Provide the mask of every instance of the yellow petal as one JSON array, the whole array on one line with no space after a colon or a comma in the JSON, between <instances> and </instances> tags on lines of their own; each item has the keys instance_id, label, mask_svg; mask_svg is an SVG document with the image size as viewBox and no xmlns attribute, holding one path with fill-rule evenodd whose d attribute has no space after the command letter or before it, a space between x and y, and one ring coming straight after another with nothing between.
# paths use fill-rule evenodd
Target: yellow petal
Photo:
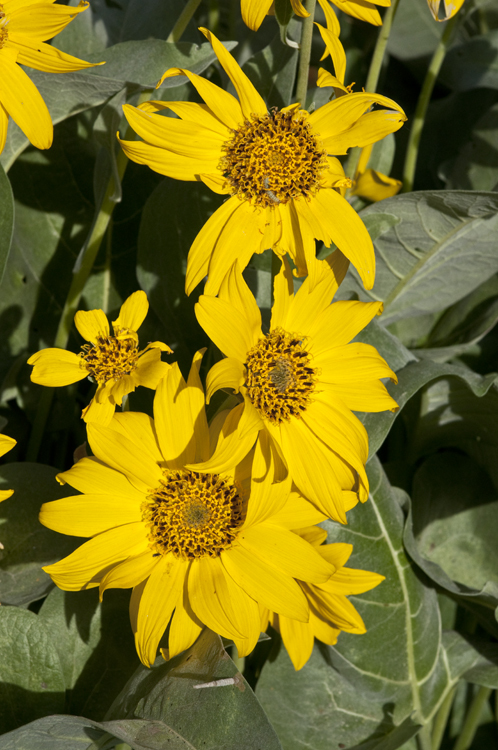
<instances>
[{"instance_id":1,"label":"yellow petal","mask_svg":"<svg viewBox=\"0 0 498 750\"><path fill-rule=\"evenodd\" d=\"M23 70L16 64L17 52L7 46L0 50L0 100L4 108L21 129L33 145L41 149L51 148L53 136L53 128L49 112L41 96L33 83Z\"/></svg>"},{"instance_id":2,"label":"yellow petal","mask_svg":"<svg viewBox=\"0 0 498 750\"><path fill-rule=\"evenodd\" d=\"M232 388L237 394L245 381L245 369L241 362L234 358L227 358L215 364L208 373L206 380L206 399L208 404L215 391L224 388Z\"/></svg>"},{"instance_id":3,"label":"yellow petal","mask_svg":"<svg viewBox=\"0 0 498 750\"><path fill-rule=\"evenodd\" d=\"M154 415L156 432L163 457L169 469L181 469L187 464L195 461L196 451L195 445L196 439L188 389L177 363L174 363L166 375L159 383L154 400Z\"/></svg>"},{"instance_id":4,"label":"yellow petal","mask_svg":"<svg viewBox=\"0 0 498 750\"><path fill-rule=\"evenodd\" d=\"M330 645L335 645L341 632L339 628L335 628L325 620L319 617L313 608L310 608L310 627L315 637L323 643Z\"/></svg>"},{"instance_id":5,"label":"yellow petal","mask_svg":"<svg viewBox=\"0 0 498 750\"><path fill-rule=\"evenodd\" d=\"M215 452L209 460L189 467L198 472L222 473L233 469L249 452L255 443L259 429L263 427L261 419L252 405L241 404L230 411L221 430Z\"/></svg>"},{"instance_id":6,"label":"yellow petal","mask_svg":"<svg viewBox=\"0 0 498 750\"><path fill-rule=\"evenodd\" d=\"M268 112L265 102L256 90L251 82L232 56L215 36L208 30L201 27L200 30L210 42L219 61L232 82L237 92L244 118L250 120L253 114L260 115L264 115Z\"/></svg>"},{"instance_id":7,"label":"yellow petal","mask_svg":"<svg viewBox=\"0 0 498 750\"><path fill-rule=\"evenodd\" d=\"M330 390L333 390L334 395L342 401L347 407L353 411L377 412L389 410L393 412L397 411L399 407L395 400L389 394L384 384L377 380L363 383L350 385L346 384L337 385L333 385Z\"/></svg>"},{"instance_id":8,"label":"yellow petal","mask_svg":"<svg viewBox=\"0 0 498 750\"><path fill-rule=\"evenodd\" d=\"M2 502L10 497L14 494L14 490L1 490L0 493L0 502Z\"/></svg>"},{"instance_id":9,"label":"yellow petal","mask_svg":"<svg viewBox=\"0 0 498 750\"><path fill-rule=\"evenodd\" d=\"M223 195L231 194L232 191L230 186L225 177L220 174L199 174L198 177L209 189L218 194Z\"/></svg>"},{"instance_id":10,"label":"yellow petal","mask_svg":"<svg viewBox=\"0 0 498 750\"><path fill-rule=\"evenodd\" d=\"M397 380L395 374L373 346L356 342L337 347L331 350L326 362L323 358L320 363L320 382L344 384L355 384L386 377Z\"/></svg>"},{"instance_id":11,"label":"yellow petal","mask_svg":"<svg viewBox=\"0 0 498 750\"><path fill-rule=\"evenodd\" d=\"M116 413L114 418L111 423L110 427L117 432L123 435L140 448L145 450L153 459L158 464L163 463L163 458L159 446L155 428L154 420L144 413L127 411Z\"/></svg>"},{"instance_id":12,"label":"yellow petal","mask_svg":"<svg viewBox=\"0 0 498 750\"><path fill-rule=\"evenodd\" d=\"M98 336L109 336L109 326L107 318L103 311L98 309L89 311L77 311L74 321L77 329L82 337L89 342L95 343Z\"/></svg>"},{"instance_id":13,"label":"yellow petal","mask_svg":"<svg viewBox=\"0 0 498 750\"><path fill-rule=\"evenodd\" d=\"M144 551L131 557L115 566L105 574L100 583L99 594L101 601L105 591L110 588L132 588L138 585L142 582L150 575L157 564L157 560L153 557L152 552L148 546L147 542L144 538Z\"/></svg>"},{"instance_id":14,"label":"yellow petal","mask_svg":"<svg viewBox=\"0 0 498 750\"><path fill-rule=\"evenodd\" d=\"M140 503L135 500L117 493L113 495L90 494L78 495L44 504L41 512L40 519L45 526L60 533L74 536L91 537L115 527L130 523L141 521Z\"/></svg>"},{"instance_id":15,"label":"yellow petal","mask_svg":"<svg viewBox=\"0 0 498 750\"><path fill-rule=\"evenodd\" d=\"M234 618L228 590L225 579L225 575L219 558L200 557L193 561L189 569L188 582L188 594L190 603L198 618L212 630L227 638L244 637L244 633L239 632L233 621Z\"/></svg>"},{"instance_id":16,"label":"yellow petal","mask_svg":"<svg viewBox=\"0 0 498 750\"><path fill-rule=\"evenodd\" d=\"M4 455L12 449L17 443L17 441L9 436L0 434L0 457Z\"/></svg>"},{"instance_id":17,"label":"yellow petal","mask_svg":"<svg viewBox=\"0 0 498 750\"><path fill-rule=\"evenodd\" d=\"M333 9L328 0L319 0L319 3L324 13L326 21L327 28L337 36L339 36L341 30L339 21L336 14Z\"/></svg>"},{"instance_id":18,"label":"yellow petal","mask_svg":"<svg viewBox=\"0 0 498 750\"><path fill-rule=\"evenodd\" d=\"M0 102L0 155L5 147L8 129L8 114L6 110L1 101Z\"/></svg>"},{"instance_id":19,"label":"yellow petal","mask_svg":"<svg viewBox=\"0 0 498 750\"><path fill-rule=\"evenodd\" d=\"M318 28L326 47L326 54L321 57L322 61L327 54L331 55L336 76L340 83L344 85L344 81L346 69L346 56L344 48L340 41L338 33L330 29L322 27L319 23L315 24ZM335 13L331 14L336 18Z\"/></svg>"},{"instance_id":20,"label":"yellow petal","mask_svg":"<svg viewBox=\"0 0 498 750\"><path fill-rule=\"evenodd\" d=\"M157 86L158 88L166 78L182 75L187 76L209 108L217 118L229 128L236 130L244 123L244 117L240 105L236 98L208 80L187 70L179 68L171 68L163 75Z\"/></svg>"},{"instance_id":21,"label":"yellow petal","mask_svg":"<svg viewBox=\"0 0 498 750\"><path fill-rule=\"evenodd\" d=\"M304 527L312 526L326 520L327 516L315 508L315 507L296 492L291 492L289 495L285 504L278 512L272 515L270 520L272 524L285 527L290 530L300 529Z\"/></svg>"},{"instance_id":22,"label":"yellow petal","mask_svg":"<svg viewBox=\"0 0 498 750\"><path fill-rule=\"evenodd\" d=\"M187 382L187 392L189 397L191 417L195 432L195 447L196 449L194 461L197 462L207 460L210 454L210 443L209 430L205 407L205 395L199 373L203 356L206 350L202 349L195 353L192 363Z\"/></svg>"},{"instance_id":23,"label":"yellow petal","mask_svg":"<svg viewBox=\"0 0 498 750\"><path fill-rule=\"evenodd\" d=\"M260 615L258 603L241 588L225 570L222 564L221 565L228 596L228 601L231 607L232 621L237 630L246 634L246 638L242 640L234 637L238 650L240 645L239 655L250 653L256 645L261 631L260 626Z\"/></svg>"},{"instance_id":24,"label":"yellow petal","mask_svg":"<svg viewBox=\"0 0 498 750\"><path fill-rule=\"evenodd\" d=\"M209 108L207 104L191 102L159 101L150 101L139 105L139 109L146 111L155 112L168 109L178 115L181 119L200 126L204 129L213 131L222 137L225 141L231 139L232 135L231 131Z\"/></svg>"},{"instance_id":25,"label":"yellow petal","mask_svg":"<svg viewBox=\"0 0 498 750\"><path fill-rule=\"evenodd\" d=\"M309 17L310 14L308 13L300 0L290 0L292 8L295 14L301 17L306 18L304 17Z\"/></svg>"},{"instance_id":26,"label":"yellow petal","mask_svg":"<svg viewBox=\"0 0 498 750\"><path fill-rule=\"evenodd\" d=\"M384 576L368 571L342 567L334 573L327 585L326 590L338 595L353 595L363 593L372 589L381 583L385 578Z\"/></svg>"},{"instance_id":27,"label":"yellow petal","mask_svg":"<svg viewBox=\"0 0 498 750\"><path fill-rule=\"evenodd\" d=\"M138 361L136 369L133 374L134 381L139 385L155 390L161 379L166 375L171 366L161 360L161 352L159 349L151 348L146 353L141 355Z\"/></svg>"},{"instance_id":28,"label":"yellow petal","mask_svg":"<svg viewBox=\"0 0 498 750\"><path fill-rule=\"evenodd\" d=\"M109 426L114 415L115 411L115 404L108 399L99 402L95 396L86 408L82 412L82 417L87 424L92 423L96 423L105 427Z\"/></svg>"},{"instance_id":29,"label":"yellow petal","mask_svg":"<svg viewBox=\"0 0 498 750\"><path fill-rule=\"evenodd\" d=\"M161 558L148 579L142 591L138 611L135 639L138 656L145 666L151 666L155 660L159 642L167 626L177 602L181 599L184 581L188 565L184 562L177 559L170 554Z\"/></svg>"},{"instance_id":30,"label":"yellow petal","mask_svg":"<svg viewBox=\"0 0 498 750\"><path fill-rule=\"evenodd\" d=\"M386 110L377 110L365 114L352 126L347 130L332 137L324 140L324 146L330 153L337 154L345 154L352 147L365 147L378 141L383 139L388 133L393 133L400 129L407 118L405 114L401 112Z\"/></svg>"},{"instance_id":31,"label":"yellow petal","mask_svg":"<svg viewBox=\"0 0 498 750\"><path fill-rule=\"evenodd\" d=\"M250 528L243 528L237 538L238 542L249 552L260 558L270 565L294 578L315 583L325 583L330 577L334 571L310 544L293 532L266 521Z\"/></svg>"},{"instance_id":32,"label":"yellow petal","mask_svg":"<svg viewBox=\"0 0 498 750\"><path fill-rule=\"evenodd\" d=\"M83 457L70 469L57 475L57 481L61 484L68 484L75 489L84 493L93 494L118 495L139 503L143 502L143 494L133 487L123 474L103 464L94 457Z\"/></svg>"},{"instance_id":33,"label":"yellow petal","mask_svg":"<svg viewBox=\"0 0 498 750\"><path fill-rule=\"evenodd\" d=\"M372 289L375 279L375 257L373 244L369 234L360 217L347 201L333 189L322 189L309 202L301 200L297 202L297 209L309 224L315 237L323 240L327 247L333 242L356 268L366 289Z\"/></svg>"},{"instance_id":34,"label":"yellow petal","mask_svg":"<svg viewBox=\"0 0 498 750\"><path fill-rule=\"evenodd\" d=\"M439 18L439 8L441 0L427 0L429 7L434 19L439 22L443 22L451 18L459 11L465 0L444 0L444 15Z\"/></svg>"},{"instance_id":35,"label":"yellow petal","mask_svg":"<svg viewBox=\"0 0 498 750\"><path fill-rule=\"evenodd\" d=\"M376 26L382 25L382 20L379 13L374 4L371 3L366 0L331 0L344 12L353 17ZM376 0L376 4L384 5L384 2L379 2ZM386 5L390 4L389 0Z\"/></svg>"},{"instance_id":36,"label":"yellow petal","mask_svg":"<svg viewBox=\"0 0 498 750\"><path fill-rule=\"evenodd\" d=\"M402 108L393 100L375 93L357 92L337 98L319 108L309 116L308 121L314 131L318 133L323 142L345 132L354 125L369 108L375 104L379 104L404 115Z\"/></svg>"},{"instance_id":37,"label":"yellow petal","mask_svg":"<svg viewBox=\"0 0 498 750\"><path fill-rule=\"evenodd\" d=\"M40 3L32 3L25 7L20 7L13 11L9 11L9 30L17 34L24 34L37 40L44 41L53 37L62 31L71 21L75 16L89 7L89 2L82 1L77 7L58 5L51 5Z\"/></svg>"},{"instance_id":38,"label":"yellow petal","mask_svg":"<svg viewBox=\"0 0 498 750\"><path fill-rule=\"evenodd\" d=\"M268 12L272 4L272 0L241 0L241 13L245 24L254 31L257 31Z\"/></svg>"},{"instance_id":39,"label":"yellow petal","mask_svg":"<svg viewBox=\"0 0 498 750\"><path fill-rule=\"evenodd\" d=\"M309 586L306 591L312 590L312 594L310 597L310 606L318 612L322 617L333 625L348 632L362 633L367 632L361 617L351 602L344 596L331 594L327 591L323 590L320 586Z\"/></svg>"},{"instance_id":40,"label":"yellow petal","mask_svg":"<svg viewBox=\"0 0 498 750\"><path fill-rule=\"evenodd\" d=\"M113 321L114 330L118 327L130 330L136 332L144 321L148 311L149 305L145 292L139 290L128 297L121 307L117 320Z\"/></svg>"},{"instance_id":41,"label":"yellow petal","mask_svg":"<svg viewBox=\"0 0 498 750\"><path fill-rule=\"evenodd\" d=\"M257 343L257 332L252 330L244 314L227 301L213 296L202 295L195 307L195 311L198 322L212 341L227 357L235 359L242 363L246 361L248 351ZM261 337L261 326L258 331Z\"/></svg>"},{"instance_id":42,"label":"yellow petal","mask_svg":"<svg viewBox=\"0 0 498 750\"><path fill-rule=\"evenodd\" d=\"M286 649L296 670L300 670L306 663L310 657L313 649L314 641L314 635L311 627L309 623L302 623L294 619L279 616L279 629Z\"/></svg>"},{"instance_id":43,"label":"yellow petal","mask_svg":"<svg viewBox=\"0 0 498 750\"><path fill-rule=\"evenodd\" d=\"M65 53L53 46L34 39L24 34L16 34L9 30L9 46L12 45L18 52L17 62L37 70L53 73L61 73L75 71L103 64L105 63L90 63Z\"/></svg>"},{"instance_id":44,"label":"yellow petal","mask_svg":"<svg viewBox=\"0 0 498 750\"><path fill-rule=\"evenodd\" d=\"M194 181L200 173L213 171L213 159L191 159L140 141L127 141L121 140L118 133L117 138L123 150L129 159L137 163L149 166L152 170L175 179L186 181Z\"/></svg>"},{"instance_id":45,"label":"yellow petal","mask_svg":"<svg viewBox=\"0 0 498 750\"><path fill-rule=\"evenodd\" d=\"M53 348L48 348L40 351L31 356L27 363L34 366L31 376L32 381L41 385L52 387L63 386L71 384L83 379L88 376L88 371L83 366L84 362L79 356L72 352L61 349Z\"/></svg>"},{"instance_id":46,"label":"yellow petal","mask_svg":"<svg viewBox=\"0 0 498 750\"><path fill-rule=\"evenodd\" d=\"M386 199L392 197L398 193L402 185L401 181L389 177L372 169L368 169L357 178L352 194L357 195L367 200L374 202Z\"/></svg>"},{"instance_id":47,"label":"yellow petal","mask_svg":"<svg viewBox=\"0 0 498 750\"><path fill-rule=\"evenodd\" d=\"M129 557L142 552L146 531L143 523L131 523L111 529L91 539L82 545L69 556L54 564L43 568L58 586L64 590L82 590L97 586L109 567L116 564ZM40 517L42 524L44 516L45 508L49 503L42 506Z\"/></svg>"},{"instance_id":48,"label":"yellow petal","mask_svg":"<svg viewBox=\"0 0 498 750\"><path fill-rule=\"evenodd\" d=\"M262 320L260 310L253 295L243 277L238 262L233 264L231 269L225 278L220 288L219 298L228 302L245 317L251 333L250 340L255 341L262 336L261 327Z\"/></svg>"},{"instance_id":49,"label":"yellow petal","mask_svg":"<svg viewBox=\"0 0 498 750\"><path fill-rule=\"evenodd\" d=\"M293 275L288 260L284 257L281 264L280 270L274 279L274 300L272 308L272 313L270 329L281 327L285 328L287 315L294 296Z\"/></svg>"},{"instance_id":50,"label":"yellow petal","mask_svg":"<svg viewBox=\"0 0 498 750\"><path fill-rule=\"evenodd\" d=\"M203 628L203 624L197 617L193 611L188 601L188 598L184 594L183 601L178 601L171 623L168 639L168 652L167 657L170 659L189 648L196 640ZM166 659L166 654L161 650L162 654Z\"/></svg>"},{"instance_id":51,"label":"yellow petal","mask_svg":"<svg viewBox=\"0 0 498 750\"><path fill-rule=\"evenodd\" d=\"M241 547L237 546L221 554L221 560L227 572L240 587L252 598L266 606L273 611L289 616L304 622L308 622L309 612L307 602L302 590L293 578L266 564L260 559Z\"/></svg>"},{"instance_id":52,"label":"yellow petal","mask_svg":"<svg viewBox=\"0 0 498 750\"><path fill-rule=\"evenodd\" d=\"M328 355L331 349L348 343L377 315L381 312L383 306L381 302L375 302L367 303L355 301L336 301L317 317L307 332L314 357L316 358Z\"/></svg>"}]
</instances>

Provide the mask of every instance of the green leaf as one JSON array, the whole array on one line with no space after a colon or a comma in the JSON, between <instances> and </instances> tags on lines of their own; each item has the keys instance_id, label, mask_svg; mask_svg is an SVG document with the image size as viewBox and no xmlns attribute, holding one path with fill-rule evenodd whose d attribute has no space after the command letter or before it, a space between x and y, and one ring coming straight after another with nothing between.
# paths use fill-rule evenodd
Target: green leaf
<instances>
[{"instance_id":1,"label":"green leaf","mask_svg":"<svg viewBox=\"0 0 498 750\"><path fill-rule=\"evenodd\" d=\"M361 299L379 299L384 301L384 311L381 320L384 325L406 317L417 316L442 310L462 298L498 271L498 257L495 247L495 237L498 226L498 195L494 193L480 193L460 191L428 191L400 195L373 205L361 212L361 217L370 221L372 216L391 214L397 221L393 220L393 226L379 236L375 242L377 265L375 286L371 292L365 292L360 284L348 282L347 287L358 293Z\"/></svg>"},{"instance_id":2,"label":"green leaf","mask_svg":"<svg viewBox=\"0 0 498 750\"><path fill-rule=\"evenodd\" d=\"M221 747L225 750L260 750L281 750L279 742L256 697L222 647L221 638L208 630L204 630L192 647L167 663L162 662L150 669L141 666L125 687L113 706L108 717L141 718L163 722L187 740L197 750L215 750ZM219 687L195 688L199 684L225 678L234 678L234 684Z\"/></svg>"},{"instance_id":3,"label":"green leaf","mask_svg":"<svg viewBox=\"0 0 498 750\"><path fill-rule=\"evenodd\" d=\"M454 90L463 91L479 87L492 88L498 88L498 29L485 34L480 34L479 36L454 46L446 55L439 77L441 81Z\"/></svg>"},{"instance_id":4,"label":"green leaf","mask_svg":"<svg viewBox=\"0 0 498 750\"><path fill-rule=\"evenodd\" d=\"M15 607L2 607L0 609L0 726L2 732L7 732L21 725L50 713L56 713L64 710L64 677L57 652L48 632L37 616L29 611Z\"/></svg>"},{"instance_id":5,"label":"green leaf","mask_svg":"<svg viewBox=\"0 0 498 750\"><path fill-rule=\"evenodd\" d=\"M1 284L9 255L12 239L14 220L14 201L11 186L8 177L0 164L0 284Z\"/></svg>"},{"instance_id":6,"label":"green leaf","mask_svg":"<svg viewBox=\"0 0 498 750\"><path fill-rule=\"evenodd\" d=\"M399 6L396 12L396 21L389 36L387 51L395 57L401 60L410 60L432 54L444 30L444 24L435 22L426 4L421 2L406 2Z\"/></svg>"},{"instance_id":7,"label":"green leaf","mask_svg":"<svg viewBox=\"0 0 498 750\"><path fill-rule=\"evenodd\" d=\"M349 512L347 526L326 522L329 542L351 543L354 547L348 566L377 571L387 578L371 592L350 598L366 623L367 633L363 635L341 633L336 647L316 645L311 659L301 671L295 672L283 648L275 661L266 663L257 686L257 693L286 750L308 747L318 750L329 750L332 736L335 746L355 747L368 740L373 747L383 748L382 738L387 738L410 717L414 723L425 725L432 719L448 692L464 672L477 662L476 652L470 645L465 650L459 643L458 658L453 658L443 639L436 592L424 584L416 569L404 553L402 540L404 519L400 504L403 493L390 485L378 461L374 458L368 466L370 497L366 504ZM386 747L397 748L407 739L400 730L400 736Z\"/></svg>"},{"instance_id":8,"label":"green leaf","mask_svg":"<svg viewBox=\"0 0 498 750\"><path fill-rule=\"evenodd\" d=\"M45 625L57 650L63 671L67 693L66 698L66 710L96 720L102 720L115 697L139 664L129 619L129 591L111 591L106 594L103 603L99 603L97 589L79 592L63 592L55 587L41 606L38 617Z\"/></svg>"},{"instance_id":9,"label":"green leaf","mask_svg":"<svg viewBox=\"0 0 498 750\"><path fill-rule=\"evenodd\" d=\"M283 108L291 104L297 66L298 54L297 50L282 44L277 36L269 45L248 60L243 67L243 70L266 102L268 108L273 107Z\"/></svg>"},{"instance_id":10,"label":"green leaf","mask_svg":"<svg viewBox=\"0 0 498 750\"><path fill-rule=\"evenodd\" d=\"M446 189L460 189L486 191L494 191L498 183L498 167L496 156L498 149L498 105L494 105L476 123L470 139L459 151L457 156L443 164L441 171L446 180Z\"/></svg>"},{"instance_id":11,"label":"green leaf","mask_svg":"<svg viewBox=\"0 0 498 750\"><path fill-rule=\"evenodd\" d=\"M38 464L24 462L6 464L0 468L0 489L14 489L14 495L0 505L0 538L4 547L0 552L0 600L1 604L23 606L44 596L53 585L48 575L42 571L41 567L54 562L73 551L81 539L58 534L48 529L39 522L38 516L41 505L45 502L68 496L70 492L67 487L61 487L55 479L57 471L51 467Z\"/></svg>"}]
</instances>

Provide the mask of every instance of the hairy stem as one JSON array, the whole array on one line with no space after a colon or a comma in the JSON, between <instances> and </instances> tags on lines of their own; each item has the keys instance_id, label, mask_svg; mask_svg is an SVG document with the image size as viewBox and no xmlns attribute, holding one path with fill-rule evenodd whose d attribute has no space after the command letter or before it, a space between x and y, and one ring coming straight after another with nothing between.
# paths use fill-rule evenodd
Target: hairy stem
<instances>
[{"instance_id":1,"label":"hairy stem","mask_svg":"<svg viewBox=\"0 0 498 750\"><path fill-rule=\"evenodd\" d=\"M492 691L491 688L481 686L478 691L471 704L463 725L461 732L454 746L454 750L467 750L471 745L480 721L482 713Z\"/></svg>"},{"instance_id":2,"label":"hairy stem","mask_svg":"<svg viewBox=\"0 0 498 750\"><path fill-rule=\"evenodd\" d=\"M188 0L187 4L180 15L166 41L175 43L179 41L189 22L200 4L201 0Z\"/></svg>"},{"instance_id":3,"label":"hairy stem","mask_svg":"<svg viewBox=\"0 0 498 750\"><path fill-rule=\"evenodd\" d=\"M316 0L306 0L305 7L310 15L303 20L297 81L296 94L296 101L300 103L303 109L306 104L306 98L308 85L309 69L313 32Z\"/></svg>"}]
</instances>

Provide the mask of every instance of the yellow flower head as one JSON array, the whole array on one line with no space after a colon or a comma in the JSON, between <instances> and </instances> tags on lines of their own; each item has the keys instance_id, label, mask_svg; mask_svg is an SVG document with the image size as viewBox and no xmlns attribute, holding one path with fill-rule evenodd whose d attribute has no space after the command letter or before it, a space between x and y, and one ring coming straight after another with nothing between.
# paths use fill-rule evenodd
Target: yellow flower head
<instances>
[{"instance_id":1,"label":"yellow flower head","mask_svg":"<svg viewBox=\"0 0 498 750\"><path fill-rule=\"evenodd\" d=\"M299 531L300 536L313 545L322 557L334 567L335 571L328 581L322 584L300 583L310 606L310 620L306 623L268 612L268 620L273 627L280 632L285 646L296 670L302 669L311 655L315 638L328 645L334 645L341 631L358 634L366 633L366 629L361 617L346 596L360 594L375 588L385 577L372 572L344 567L354 548L350 544L340 543L322 545L327 535L326 531L318 527L311 527Z\"/></svg>"},{"instance_id":2,"label":"yellow flower head","mask_svg":"<svg viewBox=\"0 0 498 750\"><path fill-rule=\"evenodd\" d=\"M41 96L32 81L22 69L21 65L47 72L60 73L78 70L96 65L67 54L44 42L59 33L81 12L90 6L84 0L76 7L54 4L55 0L40 0L36 2L28 0L1 0L0 8L0 154L5 145L9 115L14 120L34 146L44 150L52 146L53 128L49 112Z\"/></svg>"},{"instance_id":3,"label":"yellow flower head","mask_svg":"<svg viewBox=\"0 0 498 750\"><path fill-rule=\"evenodd\" d=\"M44 568L63 590L79 590L99 586L101 596L107 588L133 588L130 610L138 655L146 666L154 663L159 642L171 619L167 656L171 657L192 645L204 625L228 638L237 639L240 655L249 653L259 638L261 622L261 606L306 623L310 614L306 597L296 579L318 584L326 582L335 569L308 542L291 531L296 524L314 524L324 519L302 496L290 492L290 479L275 483L269 451L261 446L242 462L232 462L224 473L197 472L188 467L208 458L213 446L223 446L225 439L218 419L208 428L204 405L204 394L198 373L201 354L196 355L186 384L176 363L158 386L154 401L154 420L141 413L125 412L116 415L108 428L95 424L88 425L88 438L95 457L83 459L58 479L85 493L42 505L40 521L57 532L92 538L64 560Z\"/></svg>"},{"instance_id":4,"label":"yellow flower head","mask_svg":"<svg viewBox=\"0 0 498 750\"><path fill-rule=\"evenodd\" d=\"M443 0L444 14L439 18L439 13L441 4L441 0L427 0L429 8L435 20L441 22L446 21L453 17L459 11L465 0Z\"/></svg>"},{"instance_id":5,"label":"yellow flower head","mask_svg":"<svg viewBox=\"0 0 498 750\"><path fill-rule=\"evenodd\" d=\"M157 172L182 180L201 180L216 192L230 196L208 221L197 236L189 252L186 279L187 294L208 274L206 293L217 294L223 279L236 259L244 269L253 254L271 248L281 256L289 252L300 276L309 272L313 286L316 272L315 238L323 241L327 247L335 243L356 267L367 289L374 284L375 264L373 245L363 222L341 194L341 190L351 184L334 154L346 154L350 147L367 145L398 129L406 118L400 107L391 100L376 94L358 93L332 101L310 114L295 104L282 110L272 109L269 113L264 101L230 54L214 35L202 29L235 87L238 99L201 77L179 68L169 69L162 78L186 74L206 103L178 102L150 102L137 108L125 104L124 110L128 121L143 141L120 141L129 159L148 165ZM157 113L162 109L169 109L179 117L164 117ZM385 105L388 109L369 111L376 104Z\"/></svg>"},{"instance_id":6,"label":"yellow flower head","mask_svg":"<svg viewBox=\"0 0 498 750\"><path fill-rule=\"evenodd\" d=\"M12 449L16 445L17 441L11 437L1 434L0 435L0 457L4 455ZM14 490L0 490L0 502L7 499L13 494Z\"/></svg>"},{"instance_id":7,"label":"yellow flower head","mask_svg":"<svg viewBox=\"0 0 498 750\"><path fill-rule=\"evenodd\" d=\"M322 512L340 522L346 522L345 512L359 500L364 501L368 498L368 482L364 468L368 455L368 440L366 430L352 411L371 412L396 409L397 405L379 379L388 377L396 382L396 376L372 345L350 342L382 308L381 302L339 301L329 304L349 265L337 250L328 261L322 261L317 283L311 291L308 277L294 295L290 267L285 262L275 281L272 314L269 333L262 333L260 311L240 272L234 267L220 290L219 298L202 295L196 307L196 315L201 326L226 357L211 368L207 378L207 398L220 388L232 388L242 394L245 403L239 406L238 423L233 425L233 449L245 455L263 429L284 461L297 487ZM201 469L212 471L222 470L227 456L218 451Z\"/></svg>"},{"instance_id":8,"label":"yellow flower head","mask_svg":"<svg viewBox=\"0 0 498 750\"><path fill-rule=\"evenodd\" d=\"M161 351L172 353L170 347L159 341L150 343L139 352L137 330L145 319L148 309L147 297L143 291L136 291L121 306L119 317L112 323L113 331L111 335L107 318L102 310L80 311L75 314L75 325L81 335L88 343L82 346L80 354L57 348L43 349L30 357L27 363L34 366L30 379L37 384L51 387L69 385L90 376L97 384L97 390L93 399L83 413L84 421L110 424L116 405L121 405L123 397L132 392L140 385L154 389L170 367L161 360Z\"/></svg>"},{"instance_id":9,"label":"yellow flower head","mask_svg":"<svg viewBox=\"0 0 498 750\"><path fill-rule=\"evenodd\" d=\"M266 15L274 13L274 0L241 0L241 9L242 17L247 26L257 32ZM294 12L297 16L308 18L309 14L299 0L290 0L291 5Z\"/></svg>"},{"instance_id":10,"label":"yellow flower head","mask_svg":"<svg viewBox=\"0 0 498 750\"><path fill-rule=\"evenodd\" d=\"M329 2L331 2L340 10L348 15L376 26L382 25L382 20L376 6L387 7L391 6L391 0L373 0L370 2L367 0L319 0L320 4L325 12Z\"/></svg>"}]
</instances>

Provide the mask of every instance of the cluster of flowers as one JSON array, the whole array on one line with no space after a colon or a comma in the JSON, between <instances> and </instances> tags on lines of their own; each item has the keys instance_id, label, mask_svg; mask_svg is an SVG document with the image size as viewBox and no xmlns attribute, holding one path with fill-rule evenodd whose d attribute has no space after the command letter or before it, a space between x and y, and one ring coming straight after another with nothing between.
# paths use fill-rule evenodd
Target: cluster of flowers
<instances>
[{"instance_id":1,"label":"cluster of flowers","mask_svg":"<svg viewBox=\"0 0 498 750\"><path fill-rule=\"evenodd\" d=\"M350 341L383 309L380 302L332 301L351 261L367 289L374 285L374 249L365 226L344 196L352 185L337 158L354 145L368 150L357 177L363 176L371 144L400 128L406 116L395 102L375 93L352 93L344 84L345 59L335 14L326 0L320 0L329 26L320 29L337 76L320 70L319 85L334 86L337 98L310 114L297 104L271 112L229 52L210 31L202 29L237 92L237 98L189 70L172 68L162 77L187 76L205 103L155 101L125 108L126 118L142 141L119 141L128 157L174 179L199 181L228 198L200 231L189 252L186 283L188 294L207 276L206 286L196 306L197 321L225 357L208 372L205 393L199 374L203 351L196 353L186 382L177 365L161 361L161 352L172 352L166 344L154 341L140 351L137 331L149 310L145 292L135 292L125 302L111 329L103 310L76 313L75 325L86 342L79 354L47 348L30 357L33 382L60 387L90 376L97 384L96 394L84 412L91 454L57 477L81 493L43 505L40 521L57 532L91 539L66 558L45 569L63 590L132 588L130 615L139 659L151 666L169 624L168 648L160 651L168 659L190 646L205 625L234 642L241 656L249 654L269 623L280 632L296 670L308 661L315 637L334 645L341 630L362 634L365 624L346 596L370 590L384 578L380 574L344 567L353 549L349 544L324 544L326 532L317 525L328 518L346 524L346 511L368 498L366 431L354 413L397 409L381 378L397 378L373 346ZM49 147L53 127L42 99L17 62L55 73L89 66L42 42L60 31L87 3L71 8L43 0L35 5L25 0L5 0L0 7L0 60L13 87L0 87L0 141L3 148L10 114L37 147ZM253 254L271 248L282 262L274 281L270 331L263 331L260 310L241 273ZM155 390L154 417L114 408L140 384ZM249 27L258 28L271 2L242 0L242 12ZM339 1L340 9L379 24L379 13L371 2ZM233 392L208 423L205 406L220 388ZM315 258L316 239L338 247L325 261ZM391 193L397 187L376 173L366 177ZM0 456L13 446L14 440L1 436ZM296 14L307 15L299 0L291 1ZM296 293L294 278L306 276Z\"/></svg>"}]
</instances>

